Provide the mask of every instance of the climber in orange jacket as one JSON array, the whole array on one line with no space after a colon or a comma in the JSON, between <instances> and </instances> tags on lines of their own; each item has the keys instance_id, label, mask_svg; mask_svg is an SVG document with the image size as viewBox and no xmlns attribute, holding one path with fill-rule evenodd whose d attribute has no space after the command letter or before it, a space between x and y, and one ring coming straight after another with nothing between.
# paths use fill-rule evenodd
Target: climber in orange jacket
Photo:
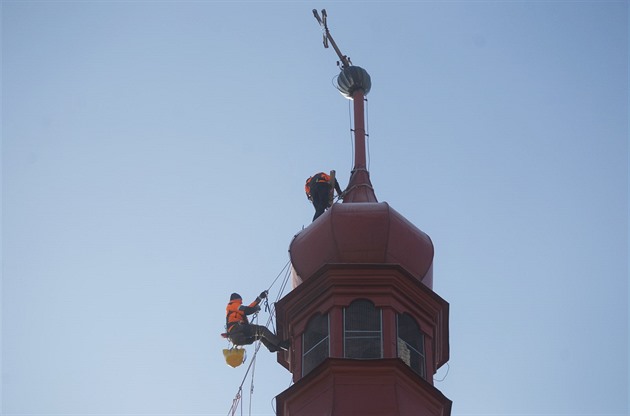
<instances>
[{"instance_id":1,"label":"climber in orange jacket","mask_svg":"<svg viewBox=\"0 0 630 416\"><path fill-rule=\"evenodd\" d=\"M327 174L323 172L320 172L306 179L305 187L306 197L312 202L315 209L315 213L313 219L313 221L325 212L325 210L331 206L331 194L333 186L339 196L341 196L342 192L338 182L334 179L334 184L331 184L331 177Z\"/></svg>"},{"instance_id":2,"label":"climber in orange jacket","mask_svg":"<svg viewBox=\"0 0 630 416\"><path fill-rule=\"evenodd\" d=\"M276 352L282 350L288 350L289 340L282 341L266 327L249 323L247 316L260 311L260 302L267 297L267 291L263 291L256 299L256 300L247 306L243 305L241 296L237 293L231 293L230 300L226 308L226 325L227 335L234 345L248 345L253 343L254 341L259 340L268 348L270 352Z\"/></svg>"}]
</instances>

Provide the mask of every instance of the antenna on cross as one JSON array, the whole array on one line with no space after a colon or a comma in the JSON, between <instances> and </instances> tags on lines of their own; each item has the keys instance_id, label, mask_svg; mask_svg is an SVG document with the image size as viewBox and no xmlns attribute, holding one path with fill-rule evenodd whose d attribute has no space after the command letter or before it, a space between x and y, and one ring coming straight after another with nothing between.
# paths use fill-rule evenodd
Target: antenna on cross
<instances>
[{"instance_id":1,"label":"antenna on cross","mask_svg":"<svg viewBox=\"0 0 630 416\"><path fill-rule=\"evenodd\" d=\"M329 40L340 59L341 65L343 69L350 67L352 64L349 57L342 54L331 35L329 29L327 25L327 14L325 9L321 9L321 19L317 9L312 10L314 16L324 31L323 36L323 42L324 48L328 48ZM339 66L339 61L337 63Z\"/></svg>"}]
</instances>

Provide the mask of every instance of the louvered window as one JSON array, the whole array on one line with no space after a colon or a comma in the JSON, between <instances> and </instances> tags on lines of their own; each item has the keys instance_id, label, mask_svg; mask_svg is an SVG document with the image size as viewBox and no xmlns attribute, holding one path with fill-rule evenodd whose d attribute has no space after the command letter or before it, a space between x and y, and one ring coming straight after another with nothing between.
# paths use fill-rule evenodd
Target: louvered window
<instances>
[{"instance_id":1,"label":"louvered window","mask_svg":"<svg viewBox=\"0 0 630 416\"><path fill-rule=\"evenodd\" d=\"M348 307L344 309L344 358L367 359L375 359L382 358L382 325L381 310L376 308L372 302L365 300L358 300L351 303Z\"/></svg>"},{"instance_id":2,"label":"louvered window","mask_svg":"<svg viewBox=\"0 0 630 416\"><path fill-rule=\"evenodd\" d=\"M417 373L422 377L426 379L426 362L424 344L424 336L415 320L408 314L397 314L397 329L398 333L397 346L398 356Z\"/></svg>"},{"instance_id":3,"label":"louvered window","mask_svg":"<svg viewBox=\"0 0 630 416\"><path fill-rule=\"evenodd\" d=\"M329 324L328 315L323 315L319 314L310 319L303 336L303 353L302 376L307 374L329 356Z\"/></svg>"}]
</instances>

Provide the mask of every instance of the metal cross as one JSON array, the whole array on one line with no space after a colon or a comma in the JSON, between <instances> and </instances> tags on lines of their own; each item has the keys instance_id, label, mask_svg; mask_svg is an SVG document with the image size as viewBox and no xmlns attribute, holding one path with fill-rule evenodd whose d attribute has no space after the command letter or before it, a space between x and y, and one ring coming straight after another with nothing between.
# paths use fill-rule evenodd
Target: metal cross
<instances>
[{"instance_id":1,"label":"metal cross","mask_svg":"<svg viewBox=\"0 0 630 416\"><path fill-rule=\"evenodd\" d=\"M352 65L350 58L342 54L331 35L327 25L327 14L325 9L321 10L322 17L321 18L317 10L313 9L312 11L314 16L320 25L324 28L323 39L324 48L328 48L328 42L330 41L335 51L339 57L343 68L346 68Z\"/></svg>"}]
</instances>

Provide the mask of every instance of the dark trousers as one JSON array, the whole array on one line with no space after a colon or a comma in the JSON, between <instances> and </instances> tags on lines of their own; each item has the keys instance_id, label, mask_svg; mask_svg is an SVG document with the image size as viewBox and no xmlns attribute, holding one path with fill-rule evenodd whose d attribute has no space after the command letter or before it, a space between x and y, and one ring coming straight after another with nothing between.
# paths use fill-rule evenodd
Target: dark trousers
<instances>
[{"instance_id":1,"label":"dark trousers","mask_svg":"<svg viewBox=\"0 0 630 416\"><path fill-rule=\"evenodd\" d=\"M269 350L273 352L277 351L280 344L280 341L276 335L272 333L269 329L263 326L251 324L239 324L234 327L228 334L232 342L236 345L249 345L258 340L260 340Z\"/></svg>"},{"instance_id":2,"label":"dark trousers","mask_svg":"<svg viewBox=\"0 0 630 416\"><path fill-rule=\"evenodd\" d=\"M310 191L313 205L315 209L315 213L313 219L313 221L323 214L329 206L330 198L330 194L331 188L329 183L325 182L317 182L311 186Z\"/></svg>"}]
</instances>

